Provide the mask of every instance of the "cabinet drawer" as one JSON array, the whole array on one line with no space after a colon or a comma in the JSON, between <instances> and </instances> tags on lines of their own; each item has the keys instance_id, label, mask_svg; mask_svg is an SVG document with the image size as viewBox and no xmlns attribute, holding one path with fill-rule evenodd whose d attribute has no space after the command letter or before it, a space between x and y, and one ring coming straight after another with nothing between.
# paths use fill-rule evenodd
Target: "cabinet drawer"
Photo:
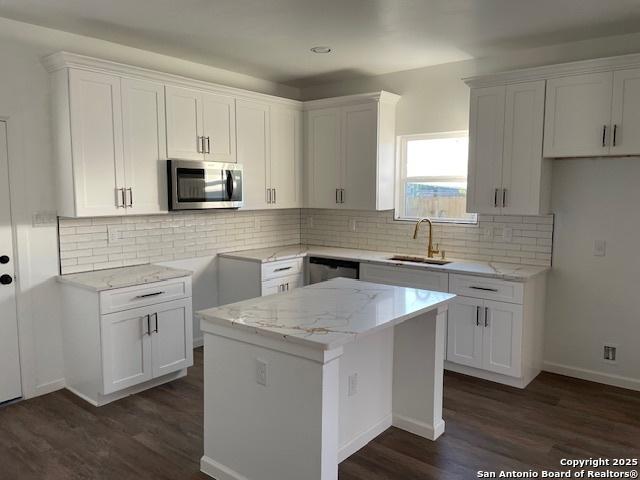
<instances>
[{"instance_id":1,"label":"cabinet drawer","mask_svg":"<svg viewBox=\"0 0 640 480\"><path fill-rule=\"evenodd\" d=\"M270 280L270 279L293 275L302 272L303 258L296 258L296 259L274 262L264 263L262 266L262 281Z\"/></svg>"},{"instance_id":2,"label":"cabinet drawer","mask_svg":"<svg viewBox=\"0 0 640 480\"><path fill-rule=\"evenodd\" d=\"M106 314L173 300L189 297L191 297L191 277L183 277L174 279L101 292L100 297L100 310L101 314Z\"/></svg>"},{"instance_id":3,"label":"cabinet drawer","mask_svg":"<svg viewBox=\"0 0 640 480\"><path fill-rule=\"evenodd\" d=\"M262 283L262 296L289 291L296 288L303 286L303 276L300 272L299 274L273 279Z\"/></svg>"},{"instance_id":4,"label":"cabinet drawer","mask_svg":"<svg viewBox=\"0 0 640 480\"><path fill-rule=\"evenodd\" d=\"M360 279L364 281L413 288L444 292L448 292L448 273L393 266L376 265L360 263Z\"/></svg>"},{"instance_id":5,"label":"cabinet drawer","mask_svg":"<svg viewBox=\"0 0 640 480\"><path fill-rule=\"evenodd\" d=\"M523 304L523 284L518 282L512 282L495 279L466 275L450 274L450 293L476 298L499 301L510 303Z\"/></svg>"}]
</instances>

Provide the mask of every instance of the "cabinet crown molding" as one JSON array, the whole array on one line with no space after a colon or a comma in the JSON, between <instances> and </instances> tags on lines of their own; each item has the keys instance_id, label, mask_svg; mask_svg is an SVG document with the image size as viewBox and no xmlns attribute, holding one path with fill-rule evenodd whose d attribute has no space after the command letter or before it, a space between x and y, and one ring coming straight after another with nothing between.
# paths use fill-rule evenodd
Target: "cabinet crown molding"
<instances>
[{"instance_id":1,"label":"cabinet crown molding","mask_svg":"<svg viewBox=\"0 0 640 480\"><path fill-rule=\"evenodd\" d=\"M204 81L150 69L68 52L61 51L43 57L41 61L46 70L50 73L65 68L71 68L87 70L132 78L158 82L167 85L198 89L214 93L228 95L243 99L258 100L281 104L300 109L304 103L300 101L251 91Z\"/></svg>"},{"instance_id":2,"label":"cabinet crown molding","mask_svg":"<svg viewBox=\"0 0 640 480\"><path fill-rule=\"evenodd\" d=\"M636 68L640 68L640 53L619 56L577 61L572 62L519 69L491 74L468 77L462 79L467 85L473 88L496 86L562 77L566 76Z\"/></svg>"},{"instance_id":3,"label":"cabinet crown molding","mask_svg":"<svg viewBox=\"0 0 640 480\"><path fill-rule=\"evenodd\" d=\"M381 91L358 94L322 99L306 101L303 104L304 110L310 110L324 108L360 104L367 102L383 103L392 105L396 105L401 98L401 96L393 93L381 90Z\"/></svg>"}]
</instances>

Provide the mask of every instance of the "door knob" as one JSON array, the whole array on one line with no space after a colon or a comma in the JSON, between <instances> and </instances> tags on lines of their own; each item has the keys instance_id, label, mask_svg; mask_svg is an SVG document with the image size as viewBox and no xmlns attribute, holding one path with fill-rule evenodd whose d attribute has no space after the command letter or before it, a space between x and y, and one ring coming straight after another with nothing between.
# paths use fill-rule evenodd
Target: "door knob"
<instances>
[{"instance_id":1,"label":"door knob","mask_svg":"<svg viewBox=\"0 0 640 480\"><path fill-rule=\"evenodd\" d=\"M0 256L0 264L5 264L9 263L10 259L9 256L5 255L1 255L3 256Z\"/></svg>"},{"instance_id":2,"label":"door knob","mask_svg":"<svg viewBox=\"0 0 640 480\"><path fill-rule=\"evenodd\" d=\"M10 275L6 274L5 274L0 276L0 284L4 285L8 285L12 283L13 281L13 279Z\"/></svg>"}]
</instances>

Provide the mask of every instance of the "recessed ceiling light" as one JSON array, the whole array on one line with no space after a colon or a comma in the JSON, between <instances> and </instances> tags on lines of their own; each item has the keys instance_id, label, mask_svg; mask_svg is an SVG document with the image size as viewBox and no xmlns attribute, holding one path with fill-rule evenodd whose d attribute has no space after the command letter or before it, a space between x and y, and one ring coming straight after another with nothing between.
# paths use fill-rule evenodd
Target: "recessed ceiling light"
<instances>
[{"instance_id":1,"label":"recessed ceiling light","mask_svg":"<svg viewBox=\"0 0 640 480\"><path fill-rule=\"evenodd\" d=\"M312 52L322 54L330 53L333 50L329 47L325 46L317 46L310 49Z\"/></svg>"}]
</instances>

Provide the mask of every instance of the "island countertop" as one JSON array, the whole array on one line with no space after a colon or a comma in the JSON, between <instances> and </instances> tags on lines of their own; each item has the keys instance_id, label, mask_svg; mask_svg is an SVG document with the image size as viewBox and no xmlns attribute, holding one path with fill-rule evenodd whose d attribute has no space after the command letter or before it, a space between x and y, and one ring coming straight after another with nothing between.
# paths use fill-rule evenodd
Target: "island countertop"
<instances>
[{"instance_id":1,"label":"island countertop","mask_svg":"<svg viewBox=\"0 0 640 480\"><path fill-rule=\"evenodd\" d=\"M314 284L285 293L257 298L197 312L196 316L202 320L202 330L207 331L207 323L241 329L248 332L271 337L324 350L330 350L354 341L360 336L387 328L442 306L456 296L454 294L378 284L343 278L336 278L325 282Z\"/></svg>"}]
</instances>

